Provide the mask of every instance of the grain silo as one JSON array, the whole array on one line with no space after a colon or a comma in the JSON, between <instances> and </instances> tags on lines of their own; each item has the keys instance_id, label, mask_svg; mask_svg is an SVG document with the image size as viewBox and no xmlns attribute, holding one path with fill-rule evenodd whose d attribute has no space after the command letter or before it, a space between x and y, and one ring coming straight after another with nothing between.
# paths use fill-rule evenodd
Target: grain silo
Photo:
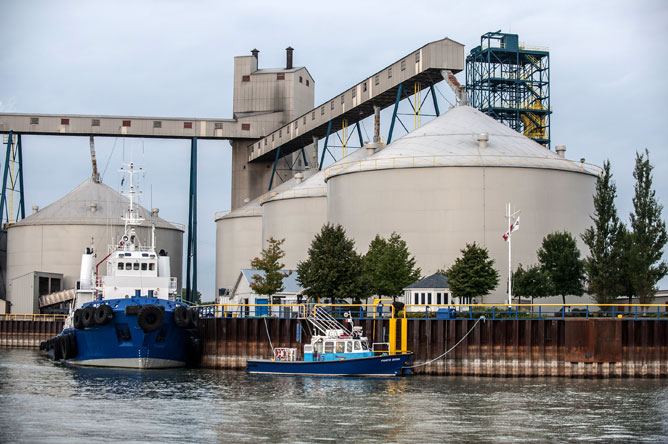
<instances>
[{"instance_id":1,"label":"grain silo","mask_svg":"<svg viewBox=\"0 0 668 444\"><path fill-rule=\"evenodd\" d=\"M298 180L293 177L277 186L271 191L251 201L236 209L226 212L215 213L216 229L216 282L217 296L222 296L233 287L241 270L250 267L250 263L253 258L259 256L263 247L263 227L261 203L296 185ZM306 170L300 175L307 178L314 174L315 170Z\"/></svg>"},{"instance_id":2,"label":"grain silo","mask_svg":"<svg viewBox=\"0 0 668 444\"><path fill-rule=\"evenodd\" d=\"M567 230L577 237L590 225L589 215L593 212L592 198L598 169L581 161L571 161L549 150L471 107L458 106L391 144L366 160L338 164L326 170L325 179L328 184L328 221L343 225L362 253L376 234L386 237L395 231L403 237L425 276L450 266L466 243L476 242L488 248L500 274L500 285L484 301L499 302L505 301L508 263L507 245L502 237L508 226L505 216L506 203L511 202L514 208L521 210L521 230L513 235L513 270L519 262L526 265L536 263L536 251L545 235L556 230Z\"/></svg>"},{"instance_id":3,"label":"grain silo","mask_svg":"<svg viewBox=\"0 0 668 444\"><path fill-rule=\"evenodd\" d=\"M121 217L128 208L129 201L125 196L106 185L87 179L75 189L59 200L41 209L33 206L33 214L9 226L7 233L7 268L8 298L12 303L12 312L38 312L34 301L22 301L11 282L32 272L55 273L63 275L62 289L74 289L79 278L82 254L85 248L93 248L98 263L106 257L109 245L116 243L124 228L124 223ZM156 248L165 250L169 254L172 273L181 282L183 235L184 229L169 223L158 217L158 209L150 211L138 206L137 211L146 220L142 226L136 227L141 244L148 245L151 240L151 220L156 224ZM100 267L100 275L106 274L106 267Z\"/></svg>"},{"instance_id":4,"label":"grain silo","mask_svg":"<svg viewBox=\"0 0 668 444\"><path fill-rule=\"evenodd\" d=\"M320 171L302 181L301 173L295 174L295 184L287 190L266 195L262 202L262 232L263 248L268 240L271 236L277 239L286 239L282 247L286 255L282 260L286 269L295 269L298 262L306 259L309 248L313 239L327 221L327 188L324 178L324 171ZM336 163L344 163L353 162L366 158L369 154L369 148L358 149Z\"/></svg>"}]
</instances>

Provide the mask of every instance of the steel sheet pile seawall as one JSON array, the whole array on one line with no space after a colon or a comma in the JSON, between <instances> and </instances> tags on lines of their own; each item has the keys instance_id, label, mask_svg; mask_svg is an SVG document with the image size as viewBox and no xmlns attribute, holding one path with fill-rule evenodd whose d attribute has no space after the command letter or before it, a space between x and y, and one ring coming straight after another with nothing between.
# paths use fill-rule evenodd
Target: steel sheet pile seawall
<instances>
[{"instance_id":1,"label":"steel sheet pile seawall","mask_svg":"<svg viewBox=\"0 0 668 444\"><path fill-rule=\"evenodd\" d=\"M451 352L443 359L413 369L414 373L437 375L470 375L512 377L521 376L608 377L668 377L668 323L649 320L585 319L551 320L489 320L482 322ZM204 336L202 367L245 369L246 359L266 359L272 355L263 318L213 318L203 320ZM409 319L407 323L407 349L415 353L412 365L424 363L440 355L453 346L470 330L477 319L439 320ZM311 340L304 323L296 319L266 318L267 326L274 347L295 347L302 358L304 344ZM389 320L355 320L356 325L362 325L371 342L388 342ZM397 349L401 349L402 322L398 319L395 332ZM301 325L302 339L298 340L297 325Z\"/></svg>"},{"instance_id":2,"label":"steel sheet pile seawall","mask_svg":"<svg viewBox=\"0 0 668 444\"><path fill-rule=\"evenodd\" d=\"M40 319L32 320L0 319L0 346L5 347L39 347L40 342L47 340L58 334L62 331L64 320L48 320Z\"/></svg>"}]
</instances>

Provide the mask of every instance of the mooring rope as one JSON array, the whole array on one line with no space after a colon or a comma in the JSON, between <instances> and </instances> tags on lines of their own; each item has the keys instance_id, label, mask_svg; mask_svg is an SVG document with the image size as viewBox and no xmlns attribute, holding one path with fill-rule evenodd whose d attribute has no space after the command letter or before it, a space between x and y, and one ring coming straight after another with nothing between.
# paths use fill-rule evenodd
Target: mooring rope
<instances>
[{"instance_id":1,"label":"mooring rope","mask_svg":"<svg viewBox=\"0 0 668 444\"><path fill-rule=\"evenodd\" d=\"M272 356L275 356L274 351L274 347L273 347L269 332L268 328L267 321L266 317L264 317L264 320L266 332L269 342L270 346L272 350Z\"/></svg>"},{"instance_id":2,"label":"mooring rope","mask_svg":"<svg viewBox=\"0 0 668 444\"><path fill-rule=\"evenodd\" d=\"M436 358L429 361L423 363L410 366L405 366L402 368L408 369L427 365L440 359L445 356L459 345L473 330L481 320L485 322L485 317L481 316L474 324L469 330L457 343L444 353Z\"/></svg>"}]
</instances>

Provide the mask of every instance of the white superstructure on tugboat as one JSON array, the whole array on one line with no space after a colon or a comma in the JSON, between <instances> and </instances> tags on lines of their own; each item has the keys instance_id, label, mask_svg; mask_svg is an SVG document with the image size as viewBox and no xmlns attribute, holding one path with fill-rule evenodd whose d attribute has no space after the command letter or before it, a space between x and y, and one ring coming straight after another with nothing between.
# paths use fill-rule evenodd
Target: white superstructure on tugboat
<instances>
[{"instance_id":1,"label":"white superstructure on tugboat","mask_svg":"<svg viewBox=\"0 0 668 444\"><path fill-rule=\"evenodd\" d=\"M96 255L92 248L87 248L82 257L80 281L62 333L42 345L54 359L64 359L70 363L80 365L146 368L184 367L189 355L196 356L198 347L197 326L199 317L197 312L177 300L177 279L170 276L170 263L166 251L155 252L155 226L152 225L150 245L141 245L136 232L136 227L146 222L138 214L135 202L136 194L134 176L134 164L130 163L120 171L129 174L129 206L124 216L125 228L117 243L110 246L104 258L96 263ZM101 266L106 266L106 275L100 276Z\"/></svg>"}]
</instances>

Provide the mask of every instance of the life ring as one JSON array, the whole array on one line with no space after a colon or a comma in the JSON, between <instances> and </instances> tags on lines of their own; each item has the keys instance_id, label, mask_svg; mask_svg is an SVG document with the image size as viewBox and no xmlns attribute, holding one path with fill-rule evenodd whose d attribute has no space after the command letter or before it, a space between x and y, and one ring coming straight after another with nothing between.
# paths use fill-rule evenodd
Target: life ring
<instances>
[{"instance_id":1,"label":"life ring","mask_svg":"<svg viewBox=\"0 0 668 444\"><path fill-rule=\"evenodd\" d=\"M192 308L189 311L190 322L192 326L192 328L198 328L199 326L199 319L200 321L199 313L196 309Z\"/></svg>"},{"instance_id":2,"label":"life ring","mask_svg":"<svg viewBox=\"0 0 668 444\"><path fill-rule=\"evenodd\" d=\"M76 329L84 329L83 316L83 310L81 309L76 309L73 316L73 324Z\"/></svg>"},{"instance_id":3,"label":"life ring","mask_svg":"<svg viewBox=\"0 0 668 444\"><path fill-rule=\"evenodd\" d=\"M286 350L282 348L279 348L275 349L275 358L279 360L284 360L286 357Z\"/></svg>"},{"instance_id":4,"label":"life ring","mask_svg":"<svg viewBox=\"0 0 668 444\"><path fill-rule=\"evenodd\" d=\"M96 310L94 306L90 305L83 309L82 318L83 326L86 328L93 327L95 324L95 312Z\"/></svg>"},{"instance_id":5,"label":"life ring","mask_svg":"<svg viewBox=\"0 0 668 444\"><path fill-rule=\"evenodd\" d=\"M190 313L187 307L180 305L175 308L173 313L173 317L176 325L181 328L187 328L189 325L191 320L190 317Z\"/></svg>"},{"instance_id":6,"label":"life ring","mask_svg":"<svg viewBox=\"0 0 668 444\"><path fill-rule=\"evenodd\" d=\"M162 326L164 319L164 312L156 305L150 304L142 306L138 314L137 321L139 325L145 333L150 333L158 330Z\"/></svg>"},{"instance_id":7,"label":"life ring","mask_svg":"<svg viewBox=\"0 0 668 444\"><path fill-rule=\"evenodd\" d=\"M94 318L96 325L105 325L112 319L114 315L113 310L110 305L102 304L95 310Z\"/></svg>"}]
</instances>

